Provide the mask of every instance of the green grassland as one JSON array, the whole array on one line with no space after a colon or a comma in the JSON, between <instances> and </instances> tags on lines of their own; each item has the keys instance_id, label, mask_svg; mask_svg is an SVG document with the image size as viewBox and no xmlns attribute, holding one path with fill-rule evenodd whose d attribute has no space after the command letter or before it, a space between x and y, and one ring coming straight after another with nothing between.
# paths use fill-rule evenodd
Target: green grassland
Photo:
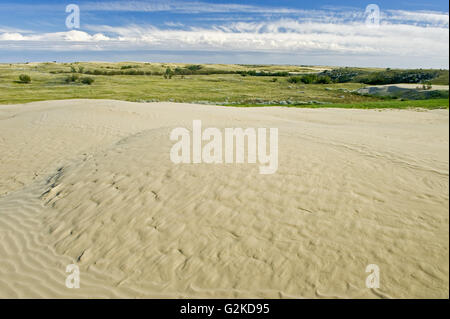
<instances>
[{"instance_id":1,"label":"green grassland","mask_svg":"<svg viewBox=\"0 0 450 319\"><path fill-rule=\"evenodd\" d=\"M142 102L157 101L166 101L245 106L277 105L318 107L395 108L420 107L427 108L448 108L448 99L439 99L412 101L388 100L378 97L355 94L356 90L366 84L349 82L341 83L313 84L293 83L288 81L290 76L333 71L331 67L275 65L232 65L210 64L200 65L126 62L118 63L82 62L84 63L40 63L18 64L0 64L0 104L15 104L36 101L84 98L95 99L111 99ZM441 72L434 80L441 84L448 84L448 71ZM80 80L68 81L69 76L80 79L87 77L95 79L91 85L83 84ZM21 83L18 78L22 74L31 76L31 83ZM363 72L379 72L383 69L357 69ZM163 77L168 67L172 72L170 79Z\"/></svg>"},{"instance_id":2,"label":"green grassland","mask_svg":"<svg viewBox=\"0 0 450 319\"><path fill-rule=\"evenodd\" d=\"M449 99L431 99L429 100L408 100L410 101L398 100L372 101L366 102L342 103L306 104L304 105L300 104L286 105L289 107L295 107L300 108L304 107L311 108L347 108L370 109L392 109L390 108L399 109L419 108L434 109L440 109L449 107ZM269 105L257 104L250 104L244 105L242 104L238 107L250 107L267 106ZM279 106L287 106L285 105L276 105Z\"/></svg>"}]
</instances>

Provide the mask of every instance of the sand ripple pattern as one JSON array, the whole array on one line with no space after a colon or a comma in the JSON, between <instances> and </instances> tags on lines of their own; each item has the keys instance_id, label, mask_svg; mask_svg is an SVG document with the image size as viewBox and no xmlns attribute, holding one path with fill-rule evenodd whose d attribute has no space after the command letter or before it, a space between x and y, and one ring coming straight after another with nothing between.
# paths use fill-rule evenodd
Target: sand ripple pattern
<instances>
[{"instance_id":1,"label":"sand ripple pattern","mask_svg":"<svg viewBox=\"0 0 450 319\"><path fill-rule=\"evenodd\" d=\"M274 108L240 109L164 103L141 104L111 101L75 100L33 103L26 105L2 107L0 152L8 157L0 165L0 297L62 298L255 297L286 298L408 298L427 297L448 298L448 257L448 111L411 111L311 110ZM170 142L168 137L172 128L180 126L190 127L193 119L201 119L206 127L279 127L279 169L275 175L259 175L257 166L245 164L212 165L208 164L175 165L169 161ZM79 264L81 272L81 289L65 288L65 266L70 263ZM380 289L367 289L365 267L372 262L380 266L381 283Z\"/></svg>"}]
</instances>

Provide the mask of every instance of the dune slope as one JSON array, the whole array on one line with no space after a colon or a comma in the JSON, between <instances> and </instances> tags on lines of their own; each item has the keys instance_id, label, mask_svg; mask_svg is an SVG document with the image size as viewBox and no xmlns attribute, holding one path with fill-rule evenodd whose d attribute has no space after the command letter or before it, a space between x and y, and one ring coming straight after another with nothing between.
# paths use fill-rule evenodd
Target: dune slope
<instances>
[{"instance_id":1,"label":"dune slope","mask_svg":"<svg viewBox=\"0 0 450 319\"><path fill-rule=\"evenodd\" d=\"M102 100L69 100L41 102L0 107L0 297L38 298L201 297L340 298L449 298L449 213L448 209L449 127L448 111L261 108L236 108L164 103L137 103ZM274 175L260 175L256 164L173 164L169 158L171 130L176 127L191 128L194 119L201 119L204 127L277 127L279 131L279 169ZM80 266L81 289L67 289L65 267L72 262ZM377 264L380 269L380 288L366 289L367 264Z\"/></svg>"}]
</instances>

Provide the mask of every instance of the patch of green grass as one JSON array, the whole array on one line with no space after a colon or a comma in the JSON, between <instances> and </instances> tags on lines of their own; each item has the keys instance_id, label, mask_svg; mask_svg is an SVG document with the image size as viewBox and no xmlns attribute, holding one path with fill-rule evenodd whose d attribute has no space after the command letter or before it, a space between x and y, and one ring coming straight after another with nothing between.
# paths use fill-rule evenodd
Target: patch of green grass
<instances>
[{"instance_id":1,"label":"patch of green grass","mask_svg":"<svg viewBox=\"0 0 450 319\"><path fill-rule=\"evenodd\" d=\"M247 103L287 101L300 102L307 102L313 100L331 102L345 101L350 102L370 100L377 100L377 98L357 96L349 91L360 88L361 84L348 83L344 84L316 85L291 84L286 81L284 77L280 77L278 81L274 82L272 77L242 76L238 74L182 75L175 75L170 79L166 79L161 75L101 75L89 74L95 80L90 86L82 85L77 81L67 81L67 77L75 75L83 76L82 74L72 73L72 65L76 71L82 66L85 70L103 68L109 70L120 69L131 64L95 63L71 64L42 63L38 64L0 64L0 104L24 103L33 101L82 98L97 99L113 99L131 101L156 101L230 103ZM141 64L139 68L152 72L160 72L165 71L160 64ZM15 82L20 74L29 74L33 80L30 84L24 85ZM238 66L209 65L202 68L237 69L244 67ZM271 71L277 71L276 66L271 66ZM165 64L173 69L175 65ZM287 68L283 66L279 69Z\"/></svg>"},{"instance_id":2,"label":"patch of green grass","mask_svg":"<svg viewBox=\"0 0 450 319\"><path fill-rule=\"evenodd\" d=\"M299 105L274 105L252 104L233 105L229 104L225 106L246 107L260 107L277 106L305 108L347 108L370 109L406 109L413 108L436 109L449 109L449 99L431 99L429 100L409 100L407 101L395 100L368 102L344 103L317 104Z\"/></svg>"},{"instance_id":3,"label":"patch of green grass","mask_svg":"<svg viewBox=\"0 0 450 319\"><path fill-rule=\"evenodd\" d=\"M278 72L305 73L318 73L328 68L320 67L277 65L233 65L211 64L195 65L175 63L142 63L136 62L106 63L82 62L84 63L40 63L18 64L0 64L0 104L14 104L45 100L82 99L110 99L141 102L156 101L171 101L176 102L245 105L305 105L309 107L321 107L325 105L353 105L349 107L365 107L364 103L385 101L379 97L360 95L352 93L365 85L358 83L339 83L317 84L291 83L287 81L288 77L266 76L242 76L236 72L265 72L273 74ZM163 75L167 68L174 70L178 68L200 71L208 71L208 74L174 74L171 79L165 79ZM77 80L70 80L84 77L87 73L95 81L89 85L84 85ZM33 81L25 85L17 81L20 74L28 74ZM121 74L117 71L139 71L141 75ZM79 73L81 68L85 74ZM209 71L218 73L211 75ZM400 108L405 104L399 104Z\"/></svg>"},{"instance_id":4,"label":"patch of green grass","mask_svg":"<svg viewBox=\"0 0 450 319\"><path fill-rule=\"evenodd\" d=\"M437 78L430 80L431 84L440 85L449 85L449 73L448 71L446 72L441 72L439 76Z\"/></svg>"}]
</instances>

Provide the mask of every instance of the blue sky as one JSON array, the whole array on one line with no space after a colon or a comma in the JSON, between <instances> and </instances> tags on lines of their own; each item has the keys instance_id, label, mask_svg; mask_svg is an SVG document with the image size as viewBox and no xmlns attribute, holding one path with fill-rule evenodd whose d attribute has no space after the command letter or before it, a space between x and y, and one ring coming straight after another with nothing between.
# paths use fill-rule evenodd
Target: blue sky
<instances>
[{"instance_id":1,"label":"blue sky","mask_svg":"<svg viewBox=\"0 0 450 319\"><path fill-rule=\"evenodd\" d=\"M201 63L256 63L401 67L423 67L448 68L449 46L449 1L436 0L382 1L335 1L317 0L313 1L271 0L226 1L200 0L187 1L171 0L98 1L94 0L74 1L0 1L0 62L53 61L145 61ZM65 23L67 15L65 7L72 3L80 7L80 28L68 29ZM366 8L372 2L380 8L380 25L366 24Z\"/></svg>"}]
</instances>

